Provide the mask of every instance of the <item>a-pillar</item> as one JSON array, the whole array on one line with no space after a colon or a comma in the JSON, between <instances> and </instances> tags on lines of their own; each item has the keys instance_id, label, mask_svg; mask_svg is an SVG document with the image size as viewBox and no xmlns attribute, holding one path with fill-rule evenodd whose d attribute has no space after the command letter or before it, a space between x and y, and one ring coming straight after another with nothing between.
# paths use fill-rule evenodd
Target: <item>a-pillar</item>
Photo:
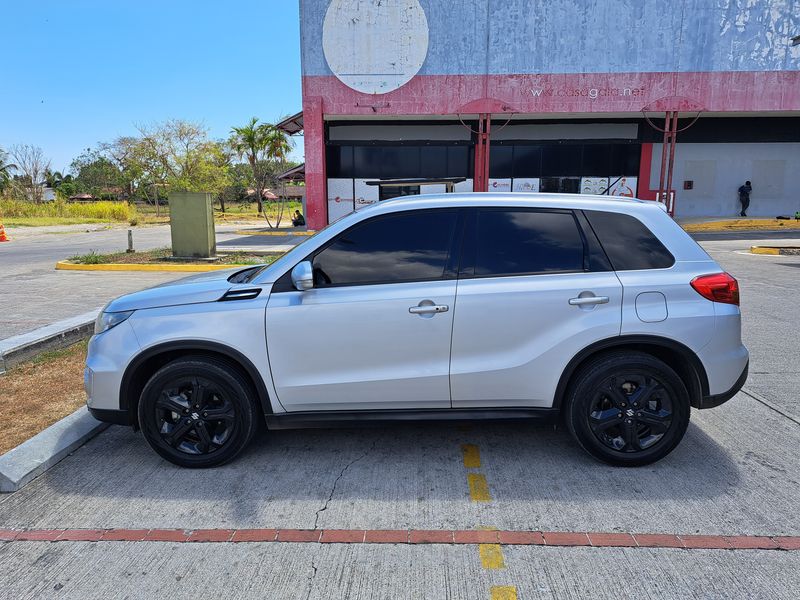
<instances>
[{"instance_id":1,"label":"a-pillar","mask_svg":"<svg viewBox=\"0 0 800 600\"><path fill-rule=\"evenodd\" d=\"M306 205L306 221L309 229L316 230L323 228L328 223L327 212L327 202L325 152L325 135L322 98L316 97L304 98L303 111L305 166Z\"/></svg>"}]
</instances>

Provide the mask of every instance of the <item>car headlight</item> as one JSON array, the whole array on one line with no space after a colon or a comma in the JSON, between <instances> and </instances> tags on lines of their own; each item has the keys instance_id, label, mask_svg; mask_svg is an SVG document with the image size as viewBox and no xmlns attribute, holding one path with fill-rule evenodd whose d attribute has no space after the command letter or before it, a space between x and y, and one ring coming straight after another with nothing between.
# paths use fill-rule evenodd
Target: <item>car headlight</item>
<instances>
[{"instance_id":1,"label":"car headlight","mask_svg":"<svg viewBox=\"0 0 800 600\"><path fill-rule=\"evenodd\" d=\"M102 333L112 328L128 319L132 315L134 311L125 311L121 312L101 312L98 316L95 322L95 335Z\"/></svg>"}]
</instances>

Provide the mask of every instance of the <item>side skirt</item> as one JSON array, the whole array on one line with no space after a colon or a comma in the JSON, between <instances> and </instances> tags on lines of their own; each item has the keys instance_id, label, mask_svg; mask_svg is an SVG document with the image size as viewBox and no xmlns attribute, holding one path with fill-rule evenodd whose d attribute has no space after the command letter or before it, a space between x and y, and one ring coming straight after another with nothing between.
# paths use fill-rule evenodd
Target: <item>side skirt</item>
<instances>
[{"instance_id":1,"label":"side skirt","mask_svg":"<svg viewBox=\"0 0 800 600\"><path fill-rule=\"evenodd\" d=\"M330 411L271 414L266 416L267 427L272 430L285 429L353 427L363 427L382 426L406 422L479 421L518 421L522 420L555 421L560 410L553 408L539 408L521 409L516 407L503 409L444 409L410 410L358 411Z\"/></svg>"}]
</instances>

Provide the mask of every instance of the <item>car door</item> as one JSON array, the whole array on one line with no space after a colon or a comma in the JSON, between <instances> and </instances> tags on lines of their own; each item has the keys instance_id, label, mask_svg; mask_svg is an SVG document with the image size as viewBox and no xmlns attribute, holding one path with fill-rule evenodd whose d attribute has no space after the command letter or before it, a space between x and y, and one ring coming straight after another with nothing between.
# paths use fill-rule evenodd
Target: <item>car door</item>
<instances>
[{"instance_id":1,"label":"car door","mask_svg":"<svg viewBox=\"0 0 800 600\"><path fill-rule=\"evenodd\" d=\"M578 352L595 341L620 334L622 286L581 213L567 210L488 208L476 210L469 219L457 292L451 356L451 390L453 407L548 407L552 405L555 388L566 365Z\"/></svg>"},{"instance_id":2,"label":"car door","mask_svg":"<svg viewBox=\"0 0 800 600\"><path fill-rule=\"evenodd\" d=\"M405 211L378 216L355 224L308 257L313 264L314 288L304 291L277 288L270 296L266 312L267 345L272 376L279 401L287 411L450 408L449 372L450 346L457 274L453 249L460 234L458 211L450 209Z\"/></svg>"}]
</instances>

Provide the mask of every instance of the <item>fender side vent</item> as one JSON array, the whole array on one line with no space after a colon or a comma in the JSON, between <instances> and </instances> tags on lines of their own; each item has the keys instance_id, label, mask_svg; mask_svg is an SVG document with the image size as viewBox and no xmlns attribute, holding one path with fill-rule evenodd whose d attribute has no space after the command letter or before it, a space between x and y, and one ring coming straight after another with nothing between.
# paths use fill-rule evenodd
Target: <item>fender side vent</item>
<instances>
[{"instance_id":1,"label":"fender side vent","mask_svg":"<svg viewBox=\"0 0 800 600\"><path fill-rule=\"evenodd\" d=\"M233 289L226 292L219 300L220 301L251 300L257 298L261 292L261 288L253 288L251 289Z\"/></svg>"}]
</instances>

